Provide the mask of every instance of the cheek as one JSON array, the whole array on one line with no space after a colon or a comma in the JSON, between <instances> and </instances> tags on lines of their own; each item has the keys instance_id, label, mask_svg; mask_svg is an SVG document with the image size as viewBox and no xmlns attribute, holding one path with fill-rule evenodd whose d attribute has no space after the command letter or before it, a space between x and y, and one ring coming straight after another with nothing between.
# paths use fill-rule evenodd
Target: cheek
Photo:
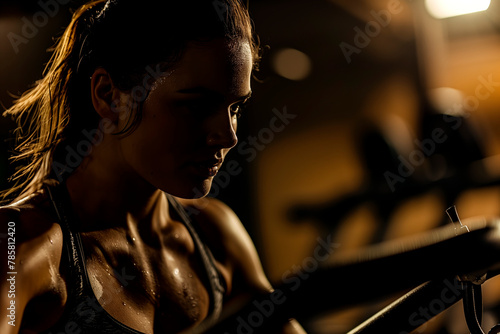
<instances>
[{"instance_id":1,"label":"cheek","mask_svg":"<svg viewBox=\"0 0 500 334\"><path fill-rule=\"evenodd\" d=\"M148 178L158 177L158 173L164 175L171 173L175 173L181 164L184 163L186 158L195 147L197 139L195 134L196 128L191 122L180 114L166 108L162 109L157 108L152 109L144 107L142 119L136 129L129 135L121 140L123 153L126 160L130 165L144 177Z\"/></svg>"},{"instance_id":2,"label":"cheek","mask_svg":"<svg viewBox=\"0 0 500 334\"><path fill-rule=\"evenodd\" d=\"M211 181L206 179L199 179L193 176L186 164L192 160L193 152L196 152L196 136L189 132L190 127L177 125L167 124L152 117L152 123L145 119L130 136L123 138L121 146L124 158L127 163L136 174L153 186L175 196L186 198L195 198L204 196L210 191Z\"/></svg>"},{"instance_id":3,"label":"cheek","mask_svg":"<svg viewBox=\"0 0 500 334\"><path fill-rule=\"evenodd\" d=\"M172 154L172 148L175 148L174 141L174 134L170 131L169 126L170 122L166 119L162 120L158 119L157 115L143 115L143 117L135 129L128 135L121 139L121 147L125 159L134 169L142 171L149 166L149 168L154 167L154 162L164 157L166 153Z\"/></svg>"}]
</instances>

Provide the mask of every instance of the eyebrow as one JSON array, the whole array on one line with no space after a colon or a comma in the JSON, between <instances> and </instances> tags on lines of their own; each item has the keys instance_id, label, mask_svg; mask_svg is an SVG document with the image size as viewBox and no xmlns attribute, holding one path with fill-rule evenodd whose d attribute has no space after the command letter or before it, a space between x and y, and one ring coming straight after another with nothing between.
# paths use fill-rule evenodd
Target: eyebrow
<instances>
[{"instance_id":1,"label":"eyebrow","mask_svg":"<svg viewBox=\"0 0 500 334\"><path fill-rule=\"evenodd\" d=\"M177 91L177 93L188 94L192 94L207 95L216 96L219 100L224 100L224 94L221 93L203 86L197 86L197 87L182 89ZM248 91L250 92L242 96L236 97L236 100L240 101L243 100L247 100L251 97L252 93L252 91Z\"/></svg>"}]
</instances>

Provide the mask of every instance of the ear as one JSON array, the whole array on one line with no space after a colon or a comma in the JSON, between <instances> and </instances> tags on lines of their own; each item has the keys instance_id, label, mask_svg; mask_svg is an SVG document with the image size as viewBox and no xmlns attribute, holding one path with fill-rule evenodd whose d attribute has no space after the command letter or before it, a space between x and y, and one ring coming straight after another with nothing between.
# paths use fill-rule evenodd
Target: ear
<instances>
[{"instance_id":1,"label":"ear","mask_svg":"<svg viewBox=\"0 0 500 334\"><path fill-rule=\"evenodd\" d=\"M93 107L100 116L104 119L109 119L114 123L118 122L119 113L118 113L116 104L119 103L121 93L117 87L114 84L108 72L103 68L97 68L94 72L91 78L91 95Z\"/></svg>"}]
</instances>

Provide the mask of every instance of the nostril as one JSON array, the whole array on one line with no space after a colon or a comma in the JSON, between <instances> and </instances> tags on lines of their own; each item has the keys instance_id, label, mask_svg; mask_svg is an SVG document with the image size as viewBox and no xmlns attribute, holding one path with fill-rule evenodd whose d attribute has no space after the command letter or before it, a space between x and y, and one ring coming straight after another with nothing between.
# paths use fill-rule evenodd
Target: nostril
<instances>
[{"instance_id":1,"label":"nostril","mask_svg":"<svg viewBox=\"0 0 500 334\"><path fill-rule=\"evenodd\" d=\"M210 125L211 127L208 134L207 139L207 144L210 146L216 146L228 149L233 147L237 144L238 140L236 133L236 129L233 123L231 118L226 116L224 119L221 117L217 117L213 119Z\"/></svg>"}]
</instances>

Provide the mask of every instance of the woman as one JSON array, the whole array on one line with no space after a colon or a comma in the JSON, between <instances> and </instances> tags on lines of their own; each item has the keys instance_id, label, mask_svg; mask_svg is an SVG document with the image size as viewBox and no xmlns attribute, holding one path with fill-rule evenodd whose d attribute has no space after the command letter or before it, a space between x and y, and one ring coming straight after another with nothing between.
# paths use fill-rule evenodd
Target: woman
<instances>
[{"instance_id":1,"label":"woman","mask_svg":"<svg viewBox=\"0 0 500 334\"><path fill-rule=\"evenodd\" d=\"M11 234L7 243L2 243L2 252L10 255L2 261L0 309L7 313L0 318L0 333L158 333L201 332L240 299L252 294L273 291L263 272L253 244L236 215L218 200L198 198L205 196L227 153L237 142L236 129L241 107L251 95L250 77L260 58L247 11L237 0L210 1L96 0L77 10L56 47L43 79L21 97L6 113L30 124L19 147L18 158L30 161L17 173L18 185L8 193L20 193L16 200L0 210L2 232ZM283 325L283 332L303 332L295 321Z\"/></svg>"}]
</instances>

